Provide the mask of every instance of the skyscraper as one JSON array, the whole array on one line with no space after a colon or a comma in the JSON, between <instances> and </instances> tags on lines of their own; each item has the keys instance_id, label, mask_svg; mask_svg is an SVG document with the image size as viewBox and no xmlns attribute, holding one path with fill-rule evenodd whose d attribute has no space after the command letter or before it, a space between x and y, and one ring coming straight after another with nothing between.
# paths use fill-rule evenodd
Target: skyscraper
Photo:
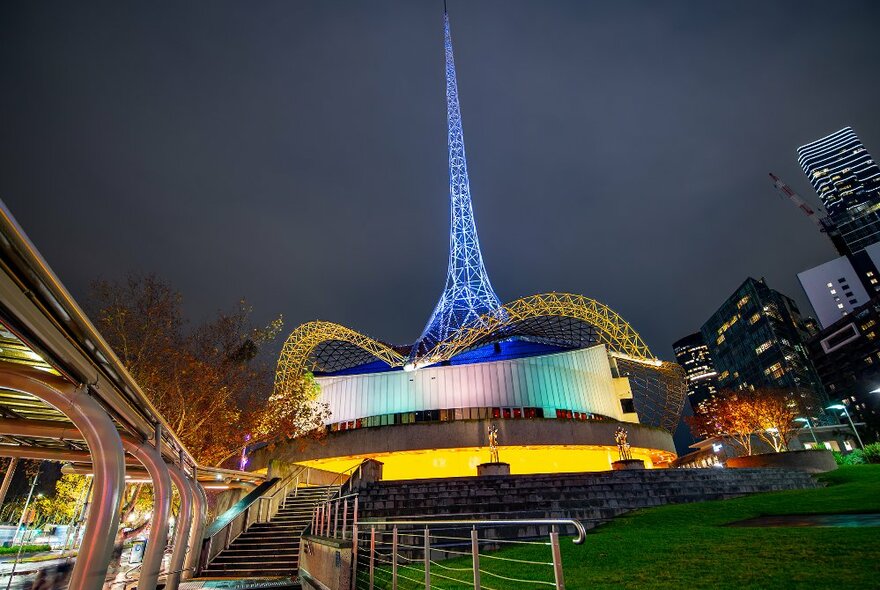
<instances>
[{"instance_id":1,"label":"skyscraper","mask_svg":"<svg viewBox=\"0 0 880 590\"><path fill-rule=\"evenodd\" d=\"M845 247L843 254L851 255L880 240L880 169L852 129L846 127L834 133L798 148L798 161L822 201L834 229Z\"/></svg>"},{"instance_id":2,"label":"skyscraper","mask_svg":"<svg viewBox=\"0 0 880 590\"><path fill-rule=\"evenodd\" d=\"M815 397L824 398L824 393L820 381L808 357L804 342L810 337L803 325L798 308L792 299L768 287L764 281L748 278L719 308L701 328L703 338L707 344L718 374L718 388L723 389L750 389L758 387L786 388L794 391L812 391Z\"/></svg>"},{"instance_id":3,"label":"skyscraper","mask_svg":"<svg viewBox=\"0 0 880 590\"><path fill-rule=\"evenodd\" d=\"M685 369L687 384L687 394L692 407L696 410L701 402L712 396L717 391L717 375L709 349L701 333L697 332L681 339L674 343L673 347L677 363Z\"/></svg>"},{"instance_id":4,"label":"skyscraper","mask_svg":"<svg viewBox=\"0 0 880 590\"><path fill-rule=\"evenodd\" d=\"M880 169L871 157L858 137L850 127L846 127L834 133L798 148L798 161L821 199L827 212L833 216L844 210L867 203L877 203L880 199Z\"/></svg>"}]
</instances>

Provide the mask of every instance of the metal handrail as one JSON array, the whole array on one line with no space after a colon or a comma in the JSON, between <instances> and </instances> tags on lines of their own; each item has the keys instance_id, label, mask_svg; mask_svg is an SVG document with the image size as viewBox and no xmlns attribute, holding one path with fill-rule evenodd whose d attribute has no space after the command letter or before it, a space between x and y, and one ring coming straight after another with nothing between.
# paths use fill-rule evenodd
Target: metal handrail
<instances>
[{"instance_id":1,"label":"metal handrail","mask_svg":"<svg viewBox=\"0 0 880 590\"><path fill-rule=\"evenodd\" d=\"M295 494L297 494L302 473L310 469L309 467L299 466L299 468L287 475L273 487L275 491L270 493L264 494L257 499L259 503L258 507L257 522L269 522L277 513L279 507L284 507L288 495L291 482L293 482ZM264 502L269 502L268 512L264 519L263 515L263 508ZM276 501L276 497L281 493L281 498L280 502Z\"/></svg>"},{"instance_id":2,"label":"metal handrail","mask_svg":"<svg viewBox=\"0 0 880 590\"><path fill-rule=\"evenodd\" d=\"M424 577L424 589L432 588L431 575L482 588L481 575L486 575L503 580L552 587L556 590L565 590L564 574L557 525L574 526L578 533L572 543L579 544L585 541L586 531L581 523L573 519L510 519L488 520L437 519L433 520L371 520L360 523L367 531L363 566L367 567L368 590L373 590L377 563L390 565L392 588L397 588L398 579L402 578L421 585L421 581L399 572L399 559L403 559L411 565L401 564L410 568L419 560L403 556L400 548L404 546L404 551L421 551ZM549 536L552 562L546 563L480 554L480 542L502 542L502 539L480 539L478 527L493 526L550 526ZM481 558L552 566L554 581L526 580L491 572L481 567ZM460 571L472 571L473 583L431 571L432 564L443 567L430 557L434 550L460 556L471 555L472 567ZM450 526L470 527L469 537L436 537L431 534L431 526ZM360 543L359 524L352 526L352 580L358 580ZM469 545L470 550L452 551L448 547L432 546L431 538L460 540L462 545ZM388 541L377 539L377 533L387 535L389 531L377 531L377 527L391 527L390 553L378 551L378 545L389 545ZM414 541L406 542L413 534L418 535L420 531L423 536L423 546L419 547ZM504 541L516 543L530 543L527 541ZM405 543L400 543L400 535L404 535ZM400 526L417 528L400 530Z\"/></svg>"},{"instance_id":3,"label":"metal handrail","mask_svg":"<svg viewBox=\"0 0 880 590\"><path fill-rule=\"evenodd\" d=\"M586 530L582 523L574 519L520 519L498 520L384 520L376 520L368 519L360 522L365 526L397 526L401 525L408 526L453 525L482 526L505 526L528 525L556 525L561 526L565 525L574 526L579 535L572 542L577 545L582 544L586 538Z\"/></svg>"},{"instance_id":4,"label":"metal handrail","mask_svg":"<svg viewBox=\"0 0 880 590\"><path fill-rule=\"evenodd\" d=\"M262 484L247 494L240 500L217 518L206 530L201 542L198 571L203 570L219 552L225 549L256 520L250 509L264 494L266 490L273 488L281 479L275 478ZM220 539L222 532L222 542Z\"/></svg>"}]
</instances>

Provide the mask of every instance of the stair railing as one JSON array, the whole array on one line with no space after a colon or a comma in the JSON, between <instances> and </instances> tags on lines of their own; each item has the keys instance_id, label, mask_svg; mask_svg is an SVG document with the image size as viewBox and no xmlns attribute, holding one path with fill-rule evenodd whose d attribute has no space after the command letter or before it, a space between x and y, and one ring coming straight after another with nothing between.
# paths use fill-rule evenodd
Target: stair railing
<instances>
[{"instance_id":1,"label":"stair railing","mask_svg":"<svg viewBox=\"0 0 880 590\"><path fill-rule=\"evenodd\" d=\"M310 467L299 466L299 468L287 475L275 486L271 492L258 497L257 518L256 522L263 523L268 522L277 515L278 511L286 506L287 499L292 490L295 498L298 494L299 488L301 481L308 481Z\"/></svg>"},{"instance_id":2,"label":"stair railing","mask_svg":"<svg viewBox=\"0 0 880 590\"><path fill-rule=\"evenodd\" d=\"M274 478L258 486L216 519L208 528L202 541L198 572L204 570L219 553L229 547L237 537L248 530L252 524L269 522L286 504L287 498L292 491L295 498L298 494L300 484L310 484L312 467L296 466L299 467L283 478Z\"/></svg>"},{"instance_id":3,"label":"stair railing","mask_svg":"<svg viewBox=\"0 0 880 590\"><path fill-rule=\"evenodd\" d=\"M258 511L255 505L260 497L275 486L282 479L274 478L260 484L218 517L206 530L203 538L199 561L198 572L206 568L219 553L224 550L241 534L257 521Z\"/></svg>"},{"instance_id":4,"label":"stair railing","mask_svg":"<svg viewBox=\"0 0 880 590\"><path fill-rule=\"evenodd\" d=\"M327 495L324 499L316 504L313 510L311 525L303 532L325 536L329 536L330 526L330 516L335 506L336 520L336 529L338 533L338 522L340 515L343 521L343 535L348 526L349 505L352 505L351 522L356 525L358 514L358 493L350 493L353 482L359 480L362 467L367 460L365 459L358 464L338 474L329 487ZM344 483L337 485L337 482L341 481L343 477L347 477Z\"/></svg>"}]
</instances>

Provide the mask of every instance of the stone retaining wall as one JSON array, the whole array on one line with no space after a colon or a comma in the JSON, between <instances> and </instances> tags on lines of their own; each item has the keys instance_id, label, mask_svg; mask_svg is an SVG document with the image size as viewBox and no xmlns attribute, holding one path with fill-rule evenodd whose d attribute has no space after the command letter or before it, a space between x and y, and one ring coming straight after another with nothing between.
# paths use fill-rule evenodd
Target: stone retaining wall
<instances>
[{"instance_id":1,"label":"stone retaining wall","mask_svg":"<svg viewBox=\"0 0 880 590\"><path fill-rule=\"evenodd\" d=\"M529 475L380 482L366 487L360 491L361 519L367 527L368 519L426 519L446 517L460 519L513 519L574 518L591 528L631 510L659 505L731 498L759 492L814 488L818 485L810 475L804 472L778 469L678 469L542 475Z\"/></svg>"}]
</instances>

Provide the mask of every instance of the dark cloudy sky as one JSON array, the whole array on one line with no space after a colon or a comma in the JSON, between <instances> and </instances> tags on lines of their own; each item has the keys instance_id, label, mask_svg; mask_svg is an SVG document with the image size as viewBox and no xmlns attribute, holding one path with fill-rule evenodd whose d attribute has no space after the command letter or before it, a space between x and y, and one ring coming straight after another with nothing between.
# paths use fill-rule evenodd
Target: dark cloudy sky
<instances>
[{"instance_id":1,"label":"dark cloudy sky","mask_svg":"<svg viewBox=\"0 0 880 590\"><path fill-rule=\"evenodd\" d=\"M6 2L0 7L0 196L74 295L82 299L94 277L117 278L129 271L156 272L180 287L193 319L247 296L261 321L282 312L289 328L314 318L338 321L384 340L410 342L418 336L443 287L449 239L441 0L345 2ZM776 196L766 174L773 170L815 203L815 196L796 162L795 147L849 124L880 158L879 2L580 2L449 0L472 192L486 266L501 299L554 290L586 294L608 304L631 322L660 356L671 357L670 342L696 329L747 275L766 277L771 286L804 300L795 273L833 257L833 250L796 209Z\"/></svg>"}]
</instances>

